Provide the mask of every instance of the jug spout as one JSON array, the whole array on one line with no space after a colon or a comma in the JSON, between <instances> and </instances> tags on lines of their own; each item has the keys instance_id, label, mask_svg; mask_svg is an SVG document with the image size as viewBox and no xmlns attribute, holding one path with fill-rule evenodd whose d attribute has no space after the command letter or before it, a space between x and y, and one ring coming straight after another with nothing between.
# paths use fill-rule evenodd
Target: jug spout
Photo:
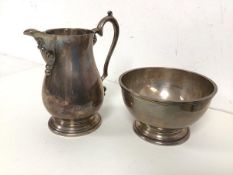
<instances>
[{"instance_id":1,"label":"jug spout","mask_svg":"<svg viewBox=\"0 0 233 175\"><path fill-rule=\"evenodd\" d=\"M24 35L26 35L31 36L35 38L40 37L42 37L44 33L35 29L28 29L24 31Z\"/></svg>"},{"instance_id":2,"label":"jug spout","mask_svg":"<svg viewBox=\"0 0 233 175\"><path fill-rule=\"evenodd\" d=\"M26 35L31 36L36 40L38 45L38 49L40 49L40 51L46 63L46 68L45 72L46 76L48 76L50 75L54 65L55 59L55 55L52 44L51 43L53 42L45 42L46 34L46 33L39 31L35 29L28 29L23 32Z\"/></svg>"}]
</instances>

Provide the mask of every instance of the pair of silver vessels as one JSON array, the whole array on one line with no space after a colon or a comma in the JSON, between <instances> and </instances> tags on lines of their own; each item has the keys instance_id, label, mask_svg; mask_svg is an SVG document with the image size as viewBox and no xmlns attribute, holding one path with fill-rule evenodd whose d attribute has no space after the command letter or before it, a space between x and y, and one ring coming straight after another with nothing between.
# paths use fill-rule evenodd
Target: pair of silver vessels
<instances>
[{"instance_id":1,"label":"pair of silver vessels","mask_svg":"<svg viewBox=\"0 0 233 175\"><path fill-rule=\"evenodd\" d=\"M42 97L45 107L52 116L49 120L48 124L51 131L57 134L65 136L80 136L92 132L100 126L101 122L101 117L98 111L104 99L105 88L102 83L108 74L108 65L119 36L119 24L110 11L107 16L100 20L96 28L91 30L75 28L76 29L67 28L51 29L43 32L33 29L24 30L24 34L34 37L38 44L38 47L46 64L45 74L42 91ZM189 126L199 119L203 115L207 109L211 100L217 92L217 86L212 80L202 75L189 71L171 68L151 67L146 67L142 68L138 68L124 72L119 78L119 82L122 89L122 95L126 106L135 119L133 127L136 134L142 138L150 142L163 145L173 145L182 143L187 140L190 134ZM93 54L93 47L97 40L96 34L103 36L103 27L108 21L113 25L114 33L113 39L105 62L102 76L100 76L96 66Z\"/></svg>"}]
</instances>

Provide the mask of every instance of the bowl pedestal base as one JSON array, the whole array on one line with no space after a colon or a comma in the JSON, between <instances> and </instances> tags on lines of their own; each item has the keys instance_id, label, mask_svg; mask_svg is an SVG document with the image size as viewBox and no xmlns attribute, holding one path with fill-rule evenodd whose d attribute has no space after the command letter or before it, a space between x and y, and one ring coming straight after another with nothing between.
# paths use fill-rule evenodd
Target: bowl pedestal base
<instances>
[{"instance_id":1,"label":"bowl pedestal base","mask_svg":"<svg viewBox=\"0 0 233 175\"><path fill-rule=\"evenodd\" d=\"M49 128L53 133L64 136L79 136L87 134L92 132L98 128L101 124L101 117L98 113L93 115L88 118L82 119L63 119L57 118L52 116L49 121L48 124Z\"/></svg>"},{"instance_id":2,"label":"bowl pedestal base","mask_svg":"<svg viewBox=\"0 0 233 175\"><path fill-rule=\"evenodd\" d=\"M173 129L162 128L158 128L153 126L148 125L138 121L135 121L133 127L136 134L143 139L149 142L161 145L175 145L180 144L186 141L189 137L190 133L189 128Z\"/></svg>"}]
</instances>

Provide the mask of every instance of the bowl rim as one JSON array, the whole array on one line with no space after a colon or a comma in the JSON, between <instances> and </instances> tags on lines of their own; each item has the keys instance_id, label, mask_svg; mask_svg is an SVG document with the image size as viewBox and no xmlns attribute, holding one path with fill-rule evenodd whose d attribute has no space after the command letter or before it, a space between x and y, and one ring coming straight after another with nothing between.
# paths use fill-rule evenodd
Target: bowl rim
<instances>
[{"instance_id":1,"label":"bowl rim","mask_svg":"<svg viewBox=\"0 0 233 175\"><path fill-rule=\"evenodd\" d=\"M166 67L141 67L137 68L131 69L121 74L119 78L119 83L122 89L126 90L134 96L138 98L143 99L148 101L164 103L179 103L194 102L198 102L213 98L215 94L216 94L218 89L216 84L214 81L207 77L198 73L191 71L183 69L178 68ZM151 98L146 96L141 95L134 91L126 87L122 81L123 77L127 74L134 71L139 70L143 70L146 69L163 69L172 70L181 71L194 74L203 78L207 80L212 84L214 88L212 92L208 95L200 98L198 98L191 100L182 100L184 101L176 100L167 100Z\"/></svg>"}]
</instances>

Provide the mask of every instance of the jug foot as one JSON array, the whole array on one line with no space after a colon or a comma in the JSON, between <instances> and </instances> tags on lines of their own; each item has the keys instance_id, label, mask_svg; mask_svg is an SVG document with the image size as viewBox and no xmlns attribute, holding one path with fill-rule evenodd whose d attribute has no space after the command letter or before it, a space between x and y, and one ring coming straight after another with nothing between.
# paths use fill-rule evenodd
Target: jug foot
<instances>
[{"instance_id":1,"label":"jug foot","mask_svg":"<svg viewBox=\"0 0 233 175\"><path fill-rule=\"evenodd\" d=\"M63 119L52 117L50 119L48 123L48 125L51 131L56 134L64 136L79 136L83 135L88 134L97 129L101 124L101 117L99 114L95 114L90 117L86 119L78 120L67 119Z\"/></svg>"},{"instance_id":2,"label":"jug foot","mask_svg":"<svg viewBox=\"0 0 233 175\"><path fill-rule=\"evenodd\" d=\"M175 145L180 144L186 141L189 137L190 133L189 128L173 129L162 128L158 128L153 126L148 125L138 121L135 121L133 127L136 134L143 139L149 142L161 145Z\"/></svg>"}]
</instances>

